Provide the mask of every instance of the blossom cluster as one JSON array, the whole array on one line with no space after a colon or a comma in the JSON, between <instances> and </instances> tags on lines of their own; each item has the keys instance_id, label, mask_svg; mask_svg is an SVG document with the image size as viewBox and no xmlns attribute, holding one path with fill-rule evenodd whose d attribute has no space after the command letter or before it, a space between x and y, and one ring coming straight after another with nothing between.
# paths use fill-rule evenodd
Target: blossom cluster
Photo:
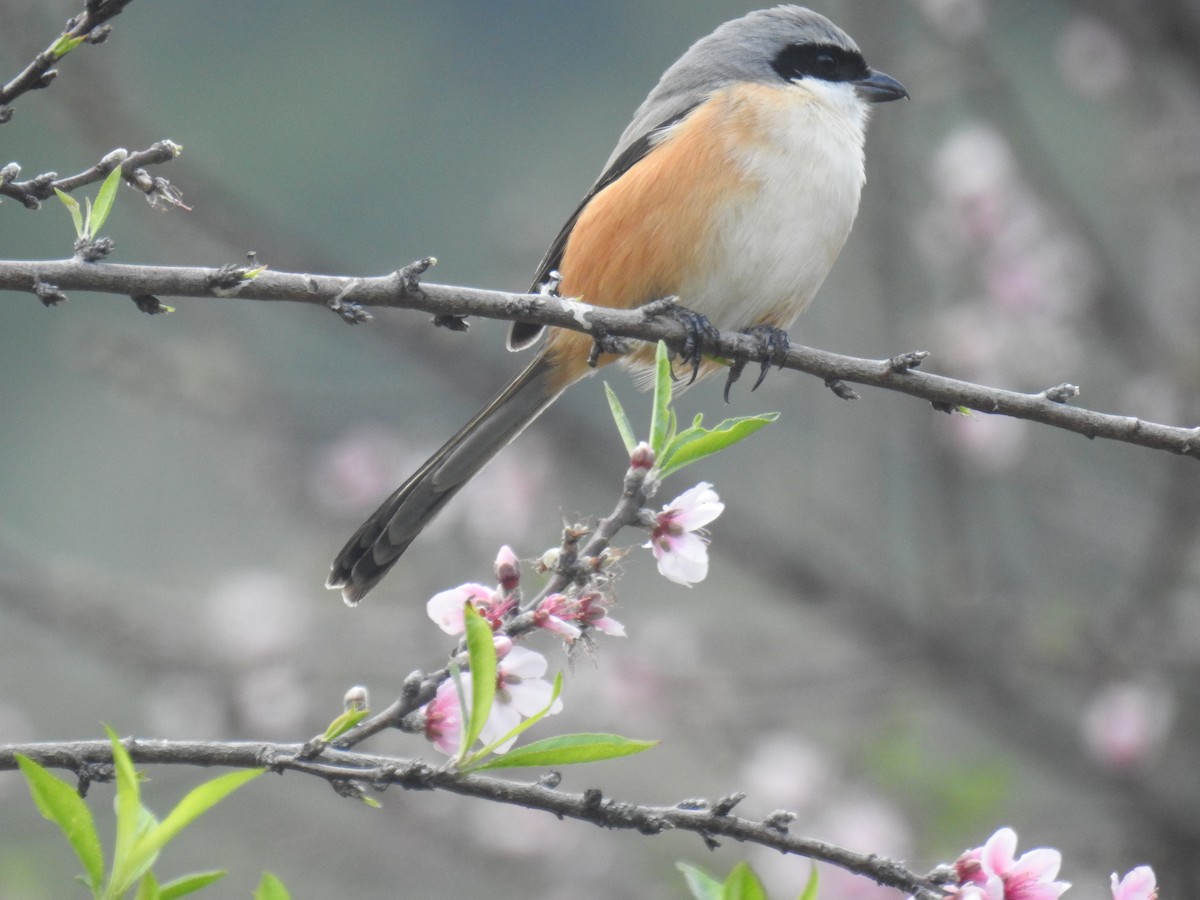
<instances>
[{"instance_id":1,"label":"blossom cluster","mask_svg":"<svg viewBox=\"0 0 1200 900\"><path fill-rule=\"evenodd\" d=\"M541 653L515 644L502 632L507 619L516 612L519 604L520 563L516 555L507 545L497 555L494 569L498 584L494 589L478 583L468 583L438 593L427 602L427 614L445 633L457 636L465 634L465 606L470 604L491 627L497 660L496 693L491 710L480 736L485 745L497 744L523 720L549 708L548 715L560 712L563 707L561 699L553 699L553 685L544 678L549 664ZM622 624L608 616L600 591L590 590L570 598L558 592L542 598L532 610L533 624L573 641L581 636L585 626L617 637L625 634ZM437 748L451 756L459 752L464 722L463 711L470 712L472 672L465 672L458 680L446 679L424 709L425 735ZM496 746L497 753L510 749L516 737L511 737Z\"/></svg>"},{"instance_id":2,"label":"blossom cluster","mask_svg":"<svg viewBox=\"0 0 1200 900\"><path fill-rule=\"evenodd\" d=\"M1056 900L1069 889L1070 883L1057 880L1062 858L1058 850L1040 847L1016 857L1017 835L1011 828L1000 828L983 846L966 851L954 864L956 884L948 889L949 895L957 900ZM1157 900L1156 880L1151 867L1141 865L1120 878L1114 873L1111 878L1113 900Z\"/></svg>"},{"instance_id":3,"label":"blossom cluster","mask_svg":"<svg viewBox=\"0 0 1200 900\"><path fill-rule=\"evenodd\" d=\"M497 661L497 691L491 712L480 736L488 746L504 738L525 718L535 715L549 705L554 687L544 677L549 664L541 653L516 645L503 633L506 622L519 611L520 561L510 547L503 546L493 566L498 585L494 588L470 582L438 593L427 602L427 614L445 633L457 636L465 633L465 606L470 604L493 629ZM645 546L652 550L661 573L671 580L688 586L707 577L707 540L702 531L724 508L710 484L702 482L666 505L650 523L651 539ZM555 591L538 600L529 611L533 624L574 643L588 628L612 636L626 636L623 624L609 616L604 595L596 588L586 588L569 595ZM446 679L424 709L425 735L439 750L451 755L460 751L464 710L469 713L471 672L464 673L457 681ZM562 709L562 701L556 698L548 711L555 714ZM510 738L496 748L502 754L513 744Z\"/></svg>"}]
</instances>

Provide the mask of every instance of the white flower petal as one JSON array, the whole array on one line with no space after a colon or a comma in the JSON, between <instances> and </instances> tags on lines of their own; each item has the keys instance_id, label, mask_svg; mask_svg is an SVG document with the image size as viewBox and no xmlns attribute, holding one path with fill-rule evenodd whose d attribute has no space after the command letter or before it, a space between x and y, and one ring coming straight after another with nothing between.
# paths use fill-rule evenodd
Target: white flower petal
<instances>
[{"instance_id":1,"label":"white flower petal","mask_svg":"<svg viewBox=\"0 0 1200 900\"><path fill-rule=\"evenodd\" d=\"M549 667L546 658L536 651L518 645L513 647L499 663L500 676L510 675L523 679L534 679L541 678Z\"/></svg>"},{"instance_id":2,"label":"white flower petal","mask_svg":"<svg viewBox=\"0 0 1200 900\"><path fill-rule=\"evenodd\" d=\"M463 610L464 596L460 588L454 588L437 594L427 602L427 614L446 634L457 635L464 633L464 615Z\"/></svg>"},{"instance_id":3,"label":"white flower petal","mask_svg":"<svg viewBox=\"0 0 1200 900\"><path fill-rule=\"evenodd\" d=\"M538 679L532 679L510 687L508 691L511 706L524 717L530 717L540 712L548 706L553 692L553 687L549 682ZM556 698L554 703L549 712L554 715L562 709L562 698Z\"/></svg>"}]
</instances>

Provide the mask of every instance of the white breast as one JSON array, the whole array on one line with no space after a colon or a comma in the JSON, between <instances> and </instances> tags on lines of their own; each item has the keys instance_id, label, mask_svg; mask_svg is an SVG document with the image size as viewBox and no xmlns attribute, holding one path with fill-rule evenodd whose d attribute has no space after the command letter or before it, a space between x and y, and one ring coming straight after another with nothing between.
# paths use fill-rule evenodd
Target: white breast
<instances>
[{"instance_id":1,"label":"white breast","mask_svg":"<svg viewBox=\"0 0 1200 900\"><path fill-rule=\"evenodd\" d=\"M684 305L708 316L717 327L737 329L765 321L785 329L812 300L844 244L856 215L865 178L863 148L867 106L855 94L852 84L801 83L785 88L758 88L730 95L722 101L735 104L724 138L731 162L741 171L745 188L714 224L702 276L685 285L680 297Z\"/></svg>"}]
</instances>

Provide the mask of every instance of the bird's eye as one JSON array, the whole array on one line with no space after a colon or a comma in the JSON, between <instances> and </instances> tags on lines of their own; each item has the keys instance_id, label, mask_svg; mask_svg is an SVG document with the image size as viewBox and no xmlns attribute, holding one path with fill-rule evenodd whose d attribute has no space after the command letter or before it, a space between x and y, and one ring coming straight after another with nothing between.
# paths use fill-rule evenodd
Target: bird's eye
<instances>
[{"instance_id":1,"label":"bird's eye","mask_svg":"<svg viewBox=\"0 0 1200 900\"><path fill-rule=\"evenodd\" d=\"M793 43L783 48L770 63L778 76L790 82L810 78L831 82L845 82L868 76L869 71L859 52L827 44Z\"/></svg>"}]
</instances>

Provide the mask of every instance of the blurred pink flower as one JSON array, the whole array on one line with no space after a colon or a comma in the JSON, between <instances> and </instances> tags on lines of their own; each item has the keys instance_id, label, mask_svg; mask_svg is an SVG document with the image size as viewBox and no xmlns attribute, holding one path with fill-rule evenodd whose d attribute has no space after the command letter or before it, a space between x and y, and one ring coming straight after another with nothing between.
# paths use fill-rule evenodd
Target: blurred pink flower
<instances>
[{"instance_id":1,"label":"blurred pink flower","mask_svg":"<svg viewBox=\"0 0 1200 900\"><path fill-rule=\"evenodd\" d=\"M494 630L502 615L511 608L512 603L501 598L495 590L476 583L467 583L437 594L427 602L427 614L447 634L456 635L463 634L465 629L464 618L464 603L471 602L483 617L488 620Z\"/></svg>"},{"instance_id":2,"label":"blurred pink flower","mask_svg":"<svg viewBox=\"0 0 1200 900\"><path fill-rule=\"evenodd\" d=\"M1102 688L1087 705L1081 725L1087 746L1098 762L1117 770L1125 770L1146 763L1166 739L1173 717L1173 700L1168 690L1160 685L1130 681L1112 683Z\"/></svg>"},{"instance_id":3,"label":"blurred pink flower","mask_svg":"<svg viewBox=\"0 0 1200 900\"><path fill-rule=\"evenodd\" d=\"M668 579L687 586L703 580L708 571L707 540L700 532L723 511L724 505L709 483L702 482L676 498L657 515L650 541L645 546L651 548L657 560L660 573Z\"/></svg>"},{"instance_id":4,"label":"blurred pink flower","mask_svg":"<svg viewBox=\"0 0 1200 900\"><path fill-rule=\"evenodd\" d=\"M1113 900L1157 900L1158 895L1155 874L1150 866L1140 866L1130 871L1119 882L1116 872L1111 875L1111 884L1113 895Z\"/></svg>"},{"instance_id":5,"label":"blurred pink flower","mask_svg":"<svg viewBox=\"0 0 1200 900\"><path fill-rule=\"evenodd\" d=\"M983 32L986 22L986 8L983 0L917 0L917 7L938 32L951 40L964 41L976 38Z\"/></svg>"},{"instance_id":6,"label":"blurred pink flower","mask_svg":"<svg viewBox=\"0 0 1200 900\"><path fill-rule=\"evenodd\" d=\"M361 517L362 507L375 504L398 484L425 455L420 448L411 448L398 432L378 426L364 425L352 429L342 437L322 448L310 466L308 491L322 508L337 515Z\"/></svg>"}]
</instances>

